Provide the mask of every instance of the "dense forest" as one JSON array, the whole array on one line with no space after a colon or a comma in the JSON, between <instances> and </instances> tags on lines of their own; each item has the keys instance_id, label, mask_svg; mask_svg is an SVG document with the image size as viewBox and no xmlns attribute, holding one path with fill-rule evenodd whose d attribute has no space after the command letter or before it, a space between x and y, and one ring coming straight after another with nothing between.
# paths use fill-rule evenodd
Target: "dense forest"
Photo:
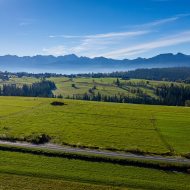
<instances>
[{"instance_id":1,"label":"dense forest","mask_svg":"<svg viewBox=\"0 0 190 190\"><path fill-rule=\"evenodd\" d=\"M143 69L139 69L131 71L121 72L103 73L98 73L80 74L76 75L79 77L87 77L100 78L111 77L116 78L131 79L129 78L140 79L154 80L163 81L174 81L190 83L190 67L178 67L180 68L174 67L176 68L161 68Z\"/></svg>"},{"instance_id":2,"label":"dense forest","mask_svg":"<svg viewBox=\"0 0 190 190\"><path fill-rule=\"evenodd\" d=\"M138 69L134 71L130 71L123 75L123 78L127 77L128 78L145 79L150 80L167 81L173 81L184 82L189 83L190 81L190 68L186 67L188 68L162 68L144 69Z\"/></svg>"},{"instance_id":3,"label":"dense forest","mask_svg":"<svg viewBox=\"0 0 190 190\"><path fill-rule=\"evenodd\" d=\"M161 97L160 98L161 104L168 105L177 105L182 106L187 105L190 99L190 87L188 86L180 85L180 86L172 84L169 86L163 84L163 85L157 87L155 91L157 96Z\"/></svg>"},{"instance_id":4,"label":"dense forest","mask_svg":"<svg viewBox=\"0 0 190 190\"><path fill-rule=\"evenodd\" d=\"M56 88L54 82L46 80L42 80L42 81L31 84L33 85L28 85L24 84L22 87L18 87L14 84L15 85L11 84L12 85L8 84L9 85L5 84L1 89L0 87L0 95L3 96L21 96L38 97L54 97L52 90L55 90Z\"/></svg>"}]
</instances>

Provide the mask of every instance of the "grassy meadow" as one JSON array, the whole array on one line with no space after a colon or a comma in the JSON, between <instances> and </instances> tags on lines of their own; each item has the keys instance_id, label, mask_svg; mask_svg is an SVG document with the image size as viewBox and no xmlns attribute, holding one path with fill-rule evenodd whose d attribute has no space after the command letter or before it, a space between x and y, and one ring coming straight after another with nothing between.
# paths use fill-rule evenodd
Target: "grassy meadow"
<instances>
[{"instance_id":1,"label":"grassy meadow","mask_svg":"<svg viewBox=\"0 0 190 190\"><path fill-rule=\"evenodd\" d=\"M6 97L0 96L0 139L11 139L31 141L42 134L46 134L51 138L51 142L56 144L103 149L159 154L165 154L182 155L190 153L190 108L186 107L158 106L114 103L84 101L64 99L38 98L29 97ZM190 189L189 181L190 175L186 173L159 170L155 169L101 162L93 162L76 159L72 159L56 157L48 157L44 155L35 155L27 153L23 153L7 151L0 151L0 190L51 189L79 190L86 189L99 190L120 190L147 189L186 190ZM130 79L131 85L124 89L119 87L114 84L114 78L97 79L87 78L80 78L72 79L60 77L61 78L49 78L56 83L57 88L53 93L57 95L61 94L65 97L75 94L81 94L88 93L90 88L96 85L95 93L99 93L108 95L123 94L133 96L137 95L131 92L131 88L139 88L150 95L155 96L151 89L162 82L140 80ZM19 78L12 78L8 81L0 82L0 86L4 84L16 84L20 86L38 81L37 79L27 77ZM52 101L62 101L66 104L62 106L51 106ZM147 86L138 86L143 82ZM75 83L75 89L71 86Z\"/></svg>"},{"instance_id":2,"label":"grassy meadow","mask_svg":"<svg viewBox=\"0 0 190 190\"><path fill-rule=\"evenodd\" d=\"M156 94L155 96L154 89L154 88L159 85L164 84L169 85L172 82L163 81L157 81L138 79L122 80L120 79L121 84L122 82L122 87L120 87L115 84L117 79L118 78L101 78L79 77L75 78L61 77L52 77L47 79L50 80L54 82L55 83L57 88L54 92L55 95L62 95L64 98L71 97L74 95L82 95L86 93L89 94L89 89L92 89L95 85L96 89L94 91L95 94L101 93L103 95L113 96L116 95L123 95L131 97L135 97L138 96L136 92L133 91L137 89L138 88L144 93L154 98L158 98ZM8 81L0 81L0 87L4 84L15 84L18 86L23 86L23 84L27 84L29 85L35 82L37 82L41 80L33 77L23 77L19 78L13 75L14 76L10 77ZM181 83L173 82L172 83L180 84ZM75 87L72 86L74 83Z\"/></svg>"},{"instance_id":3,"label":"grassy meadow","mask_svg":"<svg viewBox=\"0 0 190 190\"><path fill-rule=\"evenodd\" d=\"M57 88L54 92L55 95L63 95L64 97L68 97L68 96L72 97L72 95L81 95L85 93L89 94L89 89L94 88L92 87L96 86L96 90L94 92L95 94L100 93L104 95L114 96L115 95L123 95L131 97L137 96L138 95L132 91L138 88L150 96L156 98L158 98L154 93L153 89L158 85L161 84L170 84L170 82L141 80L137 79L123 80L120 79L120 83L121 82L123 87L122 88L118 86L115 84L117 79L115 78L97 78L79 77L71 79L71 78L64 77L59 77L53 78L53 77L49 79L54 82L55 82ZM75 88L71 86L74 84Z\"/></svg>"},{"instance_id":4,"label":"grassy meadow","mask_svg":"<svg viewBox=\"0 0 190 190\"><path fill-rule=\"evenodd\" d=\"M70 181L66 181L63 179L53 179L41 177L37 177L29 176L21 174L13 175L15 174L8 174L0 173L0 189L3 190L29 190L40 190L44 189L48 190L52 189L59 190L83 190L87 189L96 190L131 190L133 189L115 187L100 185L85 183L76 182Z\"/></svg>"},{"instance_id":5,"label":"grassy meadow","mask_svg":"<svg viewBox=\"0 0 190 190\"><path fill-rule=\"evenodd\" d=\"M24 153L20 153L1 151L0 154L0 163L4 163L0 165L0 185L1 189L19 189L20 186L29 189L36 187L35 189L43 189L42 187L49 189L61 189L61 187L65 189L114 189L167 189L186 190L190 188L189 182L190 178L190 175L173 172L166 172L159 170L143 168L131 166L123 166L115 164L99 162L91 162L72 159L61 158L41 156L33 155ZM29 179L31 183L27 183Z\"/></svg>"},{"instance_id":6,"label":"grassy meadow","mask_svg":"<svg viewBox=\"0 0 190 190\"><path fill-rule=\"evenodd\" d=\"M41 177L35 177L23 175L17 174L19 175L9 174L4 174L0 173L0 189L3 190L26 190L24 189L30 190L34 190L32 189L39 190L50 189L63 190L61 189L68 190L82 190L87 189L98 190L100 189L105 190L109 190L126 189L124 188L115 187L100 185L98 185L86 183L82 183L70 181L66 181L63 179L53 179Z\"/></svg>"},{"instance_id":7,"label":"grassy meadow","mask_svg":"<svg viewBox=\"0 0 190 190\"><path fill-rule=\"evenodd\" d=\"M19 140L23 140L44 133L51 137L51 142L59 144L64 144L80 146L94 147L104 149L115 149L125 151L135 151L133 150L158 154L162 154L170 152L178 155L190 153L190 116L190 108L184 107L151 106L147 105L124 104L68 100L64 100L66 105L62 106L52 106L50 103L56 99L40 98L12 97L0 97L0 139L10 139L14 138Z\"/></svg>"}]
</instances>

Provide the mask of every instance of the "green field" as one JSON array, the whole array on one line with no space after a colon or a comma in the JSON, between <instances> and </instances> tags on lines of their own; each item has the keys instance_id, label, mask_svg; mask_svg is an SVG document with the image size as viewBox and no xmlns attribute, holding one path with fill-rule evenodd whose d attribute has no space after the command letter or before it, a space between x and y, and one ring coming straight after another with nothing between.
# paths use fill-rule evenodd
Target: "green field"
<instances>
[{"instance_id":1,"label":"green field","mask_svg":"<svg viewBox=\"0 0 190 190\"><path fill-rule=\"evenodd\" d=\"M122 85L122 87L120 87L115 84L117 79L115 78L89 78L79 77L71 79L69 78L57 77L48 79L56 83L57 88L54 92L56 96L60 94L66 97L78 94L82 94L86 93L89 94L89 89L94 88L92 87L96 86L96 90L94 92L95 94L100 93L104 95L114 96L115 95L123 95L131 97L138 96L135 92L132 92L136 89L139 88L144 93L152 97L157 98L159 98L155 95L154 90L154 88L159 85L162 84L171 84L171 82L161 81L142 80L137 79L123 80L119 79ZM75 84L76 88L72 88L72 84ZM179 83L174 83L177 84Z\"/></svg>"},{"instance_id":2,"label":"green field","mask_svg":"<svg viewBox=\"0 0 190 190\"><path fill-rule=\"evenodd\" d=\"M50 157L33 155L29 154L0 151L0 172L0 189L18 189L22 187L21 189L33 189L36 187L40 187L35 189L43 189L42 187L53 189L61 189L61 187L66 186L65 189L115 189L112 187L119 187L123 189L127 188L131 189L177 189L186 190L190 188L189 182L190 178L190 175L181 173L158 171L160 170L142 168L131 166L121 166L116 164L96 162L91 162L71 159ZM100 185L102 186L95 186Z\"/></svg>"},{"instance_id":3,"label":"green field","mask_svg":"<svg viewBox=\"0 0 190 190\"><path fill-rule=\"evenodd\" d=\"M24 175L22 174L21 176L20 174L16 175L12 174L8 174L0 173L0 189L3 190L35 190L47 190L51 189L58 190L82 190L86 189L99 190L121 190L119 189L131 190L131 187L130 189L126 188L113 187L109 186L99 185L84 183L74 182L70 181L66 181L63 179L53 179L41 177L35 177Z\"/></svg>"},{"instance_id":4,"label":"green field","mask_svg":"<svg viewBox=\"0 0 190 190\"><path fill-rule=\"evenodd\" d=\"M66 98L69 97L71 98L74 95L82 95L86 93L89 94L89 89L91 89L95 86L97 87L94 91L95 94L100 93L103 95L107 95L111 96L118 95L123 95L131 97L139 96L133 91L138 88L138 89L142 90L142 92L154 98L159 98L155 95L154 90L154 88L159 85L164 84L171 84L171 82L161 81L155 81L139 79L122 80L120 79L121 84L122 82L122 87L117 86L115 83L117 79L115 78L91 78L85 77L87 78L81 77L74 78L62 77L52 77L46 79L55 82L57 88L54 92L55 95L61 95ZM25 77L19 78L13 75L8 81L0 81L0 87L4 84L15 84L18 86L22 86L23 84L27 84L29 85L40 80L36 78L32 77ZM179 83L173 82L173 83L177 84L181 84ZM76 85L74 86L76 87L72 87L72 84Z\"/></svg>"},{"instance_id":5,"label":"green field","mask_svg":"<svg viewBox=\"0 0 190 190\"><path fill-rule=\"evenodd\" d=\"M129 92L116 86L113 82L117 80L114 78L91 78L77 78L73 79L65 78L50 78L50 80L54 81L57 87L57 89L54 93L57 95L62 94L64 97L71 96L74 94L81 94L88 93L89 95L89 89L92 88L94 87L92 86L96 86L95 94L96 93L100 92L99 93L107 95L123 94L134 95ZM76 88L74 88L73 89L72 84L75 84Z\"/></svg>"},{"instance_id":6,"label":"green field","mask_svg":"<svg viewBox=\"0 0 190 190\"><path fill-rule=\"evenodd\" d=\"M147 105L124 104L93 102L70 100L63 100L67 104L63 106L53 106L49 104L56 99L38 98L6 97L0 97L0 135L1 139L10 139L15 138L19 140L29 139L39 134L45 133L51 137L51 142L59 144L63 144L92 147L104 149L114 149L126 151L138 151L159 154L170 153L179 155L190 153L190 116L190 108L184 107L151 106Z\"/></svg>"},{"instance_id":7,"label":"green field","mask_svg":"<svg viewBox=\"0 0 190 190\"><path fill-rule=\"evenodd\" d=\"M51 143L73 145L83 147L129 151L159 154L171 153L175 155L181 155L190 153L190 108L186 107L174 107L111 103L43 98L15 97L0 97L0 138L5 139L30 140L41 134L45 134L51 137ZM147 189L186 190L190 189L189 181L190 175L185 173L164 171L155 169L124 165L102 162L86 161L78 159L72 159L57 157L50 157L43 155L36 155L25 153L6 151L0 150L0 190L19 190L46 189L57 190L66 189L70 190L95 189L109 190L122 189L128 190L137 189ZM66 104L62 106L51 106L52 101L62 101Z\"/></svg>"}]
</instances>

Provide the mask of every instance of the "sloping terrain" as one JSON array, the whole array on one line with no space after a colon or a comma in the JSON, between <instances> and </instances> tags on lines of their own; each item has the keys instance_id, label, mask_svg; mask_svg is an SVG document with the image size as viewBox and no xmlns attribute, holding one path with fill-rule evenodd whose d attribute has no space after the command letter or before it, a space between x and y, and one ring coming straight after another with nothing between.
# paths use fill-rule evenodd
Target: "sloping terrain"
<instances>
[{"instance_id":1,"label":"sloping terrain","mask_svg":"<svg viewBox=\"0 0 190 190\"><path fill-rule=\"evenodd\" d=\"M0 135L1 139L9 139L26 140L30 141L42 134L46 134L51 138L51 142L59 144L74 145L80 147L84 147L104 149L113 149L125 151L132 151L159 154L164 154L168 153L177 154L185 154L189 153L190 141L189 135L190 131L189 125L190 121L189 115L190 113L190 109L186 107L149 106L147 105L123 104L77 101L71 100L65 100L65 105L61 106L52 106L50 103L56 99L11 97L0 97L0 110L1 116L0 129Z\"/></svg>"}]
</instances>

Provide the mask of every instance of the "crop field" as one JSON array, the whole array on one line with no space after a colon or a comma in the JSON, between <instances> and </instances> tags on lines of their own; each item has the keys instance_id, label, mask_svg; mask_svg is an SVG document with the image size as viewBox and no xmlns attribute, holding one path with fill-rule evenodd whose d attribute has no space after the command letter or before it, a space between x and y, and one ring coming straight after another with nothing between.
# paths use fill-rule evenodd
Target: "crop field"
<instances>
[{"instance_id":1,"label":"crop field","mask_svg":"<svg viewBox=\"0 0 190 190\"><path fill-rule=\"evenodd\" d=\"M155 106L128 104L123 104L96 102L69 100L64 100L65 105L61 106L52 106L51 102L57 99L39 98L7 97L0 97L0 139L7 139L28 140L41 134L45 134L51 137L51 142L59 144L75 145L81 147L85 146L90 148L111 149L126 151L133 151L160 154L171 153L175 155L180 155L190 153L190 116L190 108L186 107L179 107Z\"/></svg>"},{"instance_id":2,"label":"crop field","mask_svg":"<svg viewBox=\"0 0 190 190\"><path fill-rule=\"evenodd\" d=\"M15 189L19 189L19 185L20 186L28 187L29 190L31 187L40 186L41 188L35 188L40 190L43 187L47 187L51 190L51 185L55 185L54 189L58 187L57 189L61 189L60 186L65 187L70 186L77 190L76 186L77 184L78 189L120 189L115 187L119 187L123 189L181 189L185 190L190 188L189 182L190 178L190 175L180 173L159 171L159 170L143 168L131 166L121 166L116 164L96 162L91 162L72 159L50 157L33 155L24 153L17 153L13 152L1 151L0 154L0 163L4 163L0 165L0 187L3 186L1 189L5 189L15 185L14 181L19 180ZM28 183L29 178L31 183ZM11 178L10 182L7 181Z\"/></svg>"}]
</instances>

